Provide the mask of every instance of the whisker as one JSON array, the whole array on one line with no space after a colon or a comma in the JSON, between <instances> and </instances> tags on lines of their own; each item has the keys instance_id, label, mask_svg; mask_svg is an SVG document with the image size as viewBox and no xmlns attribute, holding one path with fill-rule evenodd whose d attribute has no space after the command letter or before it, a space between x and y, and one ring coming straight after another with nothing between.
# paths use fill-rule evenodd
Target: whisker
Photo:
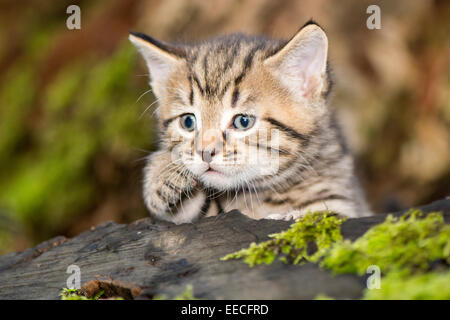
<instances>
[{"instance_id":1,"label":"whisker","mask_svg":"<svg viewBox=\"0 0 450 320\"><path fill-rule=\"evenodd\" d=\"M247 202L245 194L244 185L242 184L241 186L242 188L244 200L245 206L247 210L249 210L247 204Z\"/></svg>"},{"instance_id":2,"label":"whisker","mask_svg":"<svg viewBox=\"0 0 450 320\"><path fill-rule=\"evenodd\" d=\"M139 117L138 119L140 120L143 116L155 103L159 102L159 99L157 99L149 105Z\"/></svg>"},{"instance_id":3,"label":"whisker","mask_svg":"<svg viewBox=\"0 0 450 320\"><path fill-rule=\"evenodd\" d=\"M135 103L139 102L139 101L143 96L152 91L152 88L150 88L150 89L146 91L138 97L138 98Z\"/></svg>"},{"instance_id":4,"label":"whisker","mask_svg":"<svg viewBox=\"0 0 450 320\"><path fill-rule=\"evenodd\" d=\"M224 211L228 211L229 208L237 199L238 192L236 187L234 188L235 194L231 202L227 204L227 205L224 209Z\"/></svg>"},{"instance_id":5,"label":"whisker","mask_svg":"<svg viewBox=\"0 0 450 320\"><path fill-rule=\"evenodd\" d=\"M254 209L253 205L252 194L247 181L245 181L245 182L247 186L248 192L249 190L249 194L251 205L252 210L251 213L252 217L254 218Z\"/></svg>"}]
</instances>

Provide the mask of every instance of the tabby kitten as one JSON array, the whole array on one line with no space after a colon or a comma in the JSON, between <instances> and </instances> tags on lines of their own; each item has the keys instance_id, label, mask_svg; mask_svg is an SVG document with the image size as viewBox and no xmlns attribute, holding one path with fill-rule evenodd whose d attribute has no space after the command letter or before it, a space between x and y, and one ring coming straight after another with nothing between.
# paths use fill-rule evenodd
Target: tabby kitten
<instances>
[{"instance_id":1,"label":"tabby kitten","mask_svg":"<svg viewBox=\"0 0 450 320\"><path fill-rule=\"evenodd\" d=\"M129 38L145 59L150 72L151 86L158 101L156 112L160 131L160 149L148 157L148 163L144 170L144 198L149 211L157 218L180 224L194 221L203 215L215 215L221 212L236 209L253 218L294 219L309 211L330 210L349 217L368 216L369 212L353 171L353 160L346 147L334 114L327 101L331 85L327 64L328 41L324 31L316 24L310 21L290 41L284 41L237 34L220 37L197 44L167 44L140 33L131 33Z\"/></svg>"}]
</instances>

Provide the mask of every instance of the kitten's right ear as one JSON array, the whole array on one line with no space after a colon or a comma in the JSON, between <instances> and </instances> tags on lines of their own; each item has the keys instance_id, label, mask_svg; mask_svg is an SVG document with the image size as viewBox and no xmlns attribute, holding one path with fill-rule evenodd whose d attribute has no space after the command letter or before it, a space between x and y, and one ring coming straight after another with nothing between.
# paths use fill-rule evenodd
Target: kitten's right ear
<instances>
[{"instance_id":1,"label":"kitten's right ear","mask_svg":"<svg viewBox=\"0 0 450 320\"><path fill-rule=\"evenodd\" d=\"M130 32L129 39L138 49L145 60L150 73L151 85L156 96L160 98L167 83L168 78L171 72L183 59L185 56L185 52L179 47L172 46L152 38L142 33L138 33Z\"/></svg>"},{"instance_id":2,"label":"kitten's right ear","mask_svg":"<svg viewBox=\"0 0 450 320\"><path fill-rule=\"evenodd\" d=\"M327 75L327 61L328 41L325 33L322 28L313 22L309 22L280 50L275 54L266 59L264 63L275 75L278 79L300 99L315 97L317 94L321 94L327 90L329 86Z\"/></svg>"}]
</instances>

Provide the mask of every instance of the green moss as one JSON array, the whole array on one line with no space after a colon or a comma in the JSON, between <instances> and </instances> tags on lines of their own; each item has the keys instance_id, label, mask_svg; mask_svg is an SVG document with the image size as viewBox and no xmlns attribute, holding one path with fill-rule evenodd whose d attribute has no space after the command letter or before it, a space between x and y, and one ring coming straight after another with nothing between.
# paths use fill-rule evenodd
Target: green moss
<instances>
[{"instance_id":1,"label":"green moss","mask_svg":"<svg viewBox=\"0 0 450 320\"><path fill-rule=\"evenodd\" d=\"M432 271L433 262L441 262L446 270L450 264L450 226L445 224L442 214L438 213L430 213L426 215L418 210L412 210L398 218L389 215L384 222L371 228L362 236L353 242L347 240L336 243L327 253L321 262L321 266L331 270L335 273L354 273L360 275L366 274L367 267L371 265L377 265L382 273L380 289L365 289L364 299L450 299L450 273L439 270Z\"/></svg>"},{"instance_id":2,"label":"green moss","mask_svg":"<svg viewBox=\"0 0 450 320\"><path fill-rule=\"evenodd\" d=\"M194 297L193 290L193 289L192 285L188 285L185 290L184 292L183 292L179 295L173 298L175 299L172 300L198 300L198 299Z\"/></svg>"},{"instance_id":3,"label":"green moss","mask_svg":"<svg viewBox=\"0 0 450 320\"><path fill-rule=\"evenodd\" d=\"M308 213L299 219L286 231L280 233L269 235L272 239L259 244L251 243L250 247L228 255L220 260L241 259L251 266L263 263L270 264L279 256L282 261L296 264L300 264L307 261L316 262L321 258L334 242L341 240L340 225L345 220L330 212L316 212Z\"/></svg>"},{"instance_id":4,"label":"green moss","mask_svg":"<svg viewBox=\"0 0 450 320\"><path fill-rule=\"evenodd\" d=\"M95 294L95 296L89 298L84 295L77 289L73 289L63 288L60 293L61 300L98 300L104 298L104 291L102 290ZM187 285L185 291L174 297L172 300L199 300L194 297L192 285ZM153 297L153 300L168 300L169 298L165 295L157 295ZM119 300L125 300L121 297L108 297L108 299Z\"/></svg>"},{"instance_id":5,"label":"green moss","mask_svg":"<svg viewBox=\"0 0 450 320\"><path fill-rule=\"evenodd\" d=\"M365 292L364 299L375 300L389 300L393 299L400 300L450 300L450 272L448 271L444 273L429 273L414 275L406 277L404 275L396 273L391 273L386 276L381 278L381 289L366 290Z\"/></svg>"},{"instance_id":6,"label":"green moss","mask_svg":"<svg viewBox=\"0 0 450 320\"><path fill-rule=\"evenodd\" d=\"M450 264L450 225L445 225L442 215L438 213L430 213L426 216L421 212L416 210L408 213L399 218L388 216L384 222L371 228L362 236L353 242L347 240L336 243L326 255L321 263L322 267L329 269L336 273L355 273L359 275L365 274L368 266L376 265L380 268L382 273L397 272L407 275L429 270L431 261L444 260Z\"/></svg>"},{"instance_id":7,"label":"green moss","mask_svg":"<svg viewBox=\"0 0 450 320\"><path fill-rule=\"evenodd\" d=\"M105 291L100 291L94 296L90 298L88 298L82 294L77 289L73 289L63 288L60 293L61 300L98 300L103 296L104 292Z\"/></svg>"},{"instance_id":8,"label":"green moss","mask_svg":"<svg viewBox=\"0 0 450 320\"><path fill-rule=\"evenodd\" d=\"M272 239L259 244L253 243L247 248L228 255L221 260L242 259L251 266L262 263L271 264L279 255L281 260L295 264L307 261L319 263L321 267L331 270L334 274L343 273L349 273L365 275L369 265L377 265L382 272L381 283L381 289L366 289L364 293L364 299L450 299L450 273L448 269L450 262L450 226L445 224L442 213L433 213L425 214L418 210L412 210L398 218L389 215L384 222L369 229L365 234L354 241L343 240L340 231L340 226L343 220L330 213L309 213L292 225L287 231L272 235ZM313 254L309 254L307 248L313 242L318 249ZM330 297L323 295L318 295L315 299L329 299ZM435 268L436 263L443 268Z\"/></svg>"},{"instance_id":9,"label":"green moss","mask_svg":"<svg viewBox=\"0 0 450 320\"><path fill-rule=\"evenodd\" d=\"M333 300L335 299L327 295L323 294L318 294L315 298L314 300Z\"/></svg>"},{"instance_id":10,"label":"green moss","mask_svg":"<svg viewBox=\"0 0 450 320\"><path fill-rule=\"evenodd\" d=\"M172 300L200 300L196 298L195 298L193 293L193 289L192 285L187 285L185 291L178 295L173 298ZM168 300L169 298L165 295L157 295L153 297L153 300Z\"/></svg>"}]
</instances>

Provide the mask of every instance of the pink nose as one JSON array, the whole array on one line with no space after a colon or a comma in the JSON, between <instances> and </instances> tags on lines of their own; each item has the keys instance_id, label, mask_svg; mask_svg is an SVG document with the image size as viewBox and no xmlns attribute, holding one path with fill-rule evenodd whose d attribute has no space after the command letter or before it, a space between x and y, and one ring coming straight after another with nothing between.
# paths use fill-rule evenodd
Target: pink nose
<instances>
[{"instance_id":1,"label":"pink nose","mask_svg":"<svg viewBox=\"0 0 450 320\"><path fill-rule=\"evenodd\" d=\"M196 141L200 144L196 146L196 152L201 156L203 161L207 163L211 163L214 157L219 153L220 149L219 143L221 143L219 133L216 129L210 129L202 132L201 137Z\"/></svg>"},{"instance_id":2,"label":"pink nose","mask_svg":"<svg viewBox=\"0 0 450 320\"><path fill-rule=\"evenodd\" d=\"M202 160L208 163L210 163L215 155L216 155L216 151L214 147L212 150L204 150L201 152Z\"/></svg>"}]
</instances>

